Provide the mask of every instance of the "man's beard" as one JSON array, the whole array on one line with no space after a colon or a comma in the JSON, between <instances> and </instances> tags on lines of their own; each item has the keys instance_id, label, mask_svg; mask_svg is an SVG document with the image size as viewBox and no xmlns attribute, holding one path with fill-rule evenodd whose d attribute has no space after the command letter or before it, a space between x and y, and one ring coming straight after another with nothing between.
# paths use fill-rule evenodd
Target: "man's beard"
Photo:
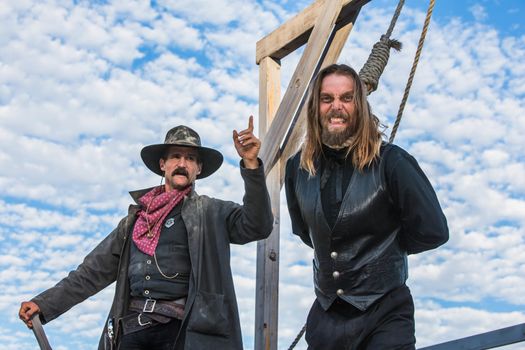
<instances>
[{"instance_id":1,"label":"man's beard","mask_svg":"<svg viewBox=\"0 0 525 350\"><path fill-rule=\"evenodd\" d=\"M354 131L354 124L356 124L351 121L351 117L346 113L331 111L324 115L321 116L322 120L322 126L321 139L324 144L330 147L335 148L340 148L348 146L347 141L353 137ZM340 118L345 120L346 127L343 130L335 131L334 130L330 131L328 127L330 118Z\"/></svg>"}]
</instances>

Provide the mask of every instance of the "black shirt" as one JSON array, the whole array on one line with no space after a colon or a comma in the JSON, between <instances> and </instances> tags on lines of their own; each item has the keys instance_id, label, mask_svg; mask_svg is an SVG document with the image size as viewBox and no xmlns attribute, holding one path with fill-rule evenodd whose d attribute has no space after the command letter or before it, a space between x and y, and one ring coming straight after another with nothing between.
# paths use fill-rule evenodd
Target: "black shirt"
<instances>
[{"instance_id":1,"label":"black shirt","mask_svg":"<svg viewBox=\"0 0 525 350\"><path fill-rule=\"evenodd\" d=\"M446 230L446 218L441 214L436 216L436 213L442 213L441 207L431 184L414 157L398 146L392 145L391 151L381 155L384 163L384 173L387 189L393 204L398 209L403 228L407 234L400 238L408 254L412 254L434 248L432 242L426 242L430 232ZM321 178L321 204L328 224L333 228L339 214L341 203L354 171L358 171L352 165L351 155L345 157L347 149L335 150L323 145L323 153L319 160L318 174ZM304 220L298 216L299 210L297 201L294 192L294 181L295 173L299 169L287 169L285 180L288 206L292 220L292 228L294 233L299 235L311 245L307 236L308 229L305 225Z\"/></svg>"}]
</instances>

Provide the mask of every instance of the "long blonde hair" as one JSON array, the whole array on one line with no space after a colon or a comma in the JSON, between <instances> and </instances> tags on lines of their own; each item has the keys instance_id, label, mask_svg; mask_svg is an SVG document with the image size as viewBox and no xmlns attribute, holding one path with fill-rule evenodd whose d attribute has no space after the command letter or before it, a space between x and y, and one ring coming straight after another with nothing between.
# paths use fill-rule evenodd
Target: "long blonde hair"
<instances>
[{"instance_id":1,"label":"long blonde hair","mask_svg":"<svg viewBox=\"0 0 525 350\"><path fill-rule=\"evenodd\" d=\"M303 143L300 163L300 167L308 171L310 176L314 176L316 172L314 160L322 154L322 144L321 135L322 127L320 117L320 97L321 87L323 80L326 76L334 74L346 76L353 80L354 84L355 123L355 133L353 136L353 140L350 144L346 156L351 154L354 167L361 171L367 166L371 164L374 159L379 156L379 152L382 140L382 133L379 129L380 125L379 119L372 114L366 96L366 90L356 71L352 68L343 64L333 64L320 71L314 80L311 88L307 106L307 130L305 142Z\"/></svg>"}]
</instances>

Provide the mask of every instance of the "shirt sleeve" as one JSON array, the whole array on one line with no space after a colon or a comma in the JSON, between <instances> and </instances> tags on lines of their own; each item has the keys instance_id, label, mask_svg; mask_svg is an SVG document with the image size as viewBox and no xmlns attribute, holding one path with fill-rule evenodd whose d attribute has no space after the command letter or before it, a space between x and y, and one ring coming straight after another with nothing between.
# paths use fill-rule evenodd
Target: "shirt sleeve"
<instances>
[{"instance_id":1,"label":"shirt sleeve","mask_svg":"<svg viewBox=\"0 0 525 350\"><path fill-rule=\"evenodd\" d=\"M287 161L285 177L285 191L287 200L287 204L292 226L292 233L299 236L304 243L311 247L313 247L309 234L308 228L303 219L295 192L295 182L294 182L298 165L294 157Z\"/></svg>"},{"instance_id":2,"label":"shirt sleeve","mask_svg":"<svg viewBox=\"0 0 525 350\"><path fill-rule=\"evenodd\" d=\"M257 240L265 239L271 234L273 227L273 216L269 194L265 180L264 167L262 162L259 158L259 167L254 169L249 169L244 167L244 163L240 161L240 168L241 176L244 182L244 188L243 205L231 202L221 201L225 207L227 213L227 219L230 242L237 244L243 244Z\"/></svg>"},{"instance_id":3,"label":"shirt sleeve","mask_svg":"<svg viewBox=\"0 0 525 350\"><path fill-rule=\"evenodd\" d=\"M418 164L415 158L397 146L393 146L385 160L385 175L390 194L395 207L399 209L401 221L401 231L399 237L401 243L409 255L436 248L446 242L449 237L449 233L445 216L442 210L435 192L430 182Z\"/></svg>"}]
</instances>

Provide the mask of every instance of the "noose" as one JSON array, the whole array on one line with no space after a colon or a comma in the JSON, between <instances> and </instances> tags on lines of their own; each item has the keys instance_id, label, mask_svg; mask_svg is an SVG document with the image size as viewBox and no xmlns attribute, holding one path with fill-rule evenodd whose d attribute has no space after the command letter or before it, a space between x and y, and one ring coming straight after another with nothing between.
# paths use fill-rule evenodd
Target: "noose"
<instances>
[{"instance_id":1,"label":"noose","mask_svg":"<svg viewBox=\"0 0 525 350\"><path fill-rule=\"evenodd\" d=\"M373 47L368 59L359 72L359 76L367 88L369 94L377 89L379 79L385 68L389 58L391 47L398 51L401 49L402 45L399 41L390 38L391 35L404 4L404 0L399 0L396 10L391 20L390 25L386 33L381 36L380 40Z\"/></svg>"}]
</instances>

